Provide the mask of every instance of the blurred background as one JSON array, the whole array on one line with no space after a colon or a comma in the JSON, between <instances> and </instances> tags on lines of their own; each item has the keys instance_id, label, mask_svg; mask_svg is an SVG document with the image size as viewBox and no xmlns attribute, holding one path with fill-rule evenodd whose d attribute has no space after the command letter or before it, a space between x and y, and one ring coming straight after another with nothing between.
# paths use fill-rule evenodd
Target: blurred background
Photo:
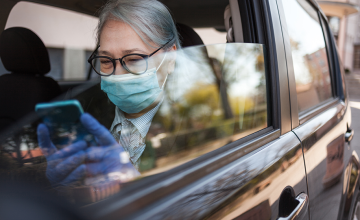
<instances>
[{"instance_id":1,"label":"blurred background","mask_svg":"<svg viewBox=\"0 0 360 220\"><path fill-rule=\"evenodd\" d=\"M320 6L327 17L332 31L337 42L338 50L340 56L344 66L345 70L347 73L360 71L360 23L358 22L360 18L360 14L358 13L360 4L360 0L328 0L326 1L317 1Z\"/></svg>"},{"instance_id":2,"label":"blurred background","mask_svg":"<svg viewBox=\"0 0 360 220\"><path fill-rule=\"evenodd\" d=\"M360 155L360 81L360 15L359 11L360 5L360 0L329 0L325 1L317 1L320 6L327 17L331 28L337 43L339 54L345 69L345 77L349 94L352 117L352 123L351 127L355 130L355 134L351 144L356 150L358 155Z\"/></svg>"}]
</instances>

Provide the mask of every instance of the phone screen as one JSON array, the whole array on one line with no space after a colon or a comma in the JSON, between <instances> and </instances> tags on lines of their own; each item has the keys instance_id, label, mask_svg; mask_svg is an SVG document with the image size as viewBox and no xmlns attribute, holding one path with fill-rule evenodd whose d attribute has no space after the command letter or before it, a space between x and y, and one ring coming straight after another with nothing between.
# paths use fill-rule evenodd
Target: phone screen
<instances>
[{"instance_id":1,"label":"phone screen","mask_svg":"<svg viewBox=\"0 0 360 220\"><path fill-rule=\"evenodd\" d=\"M66 147L78 141L83 140L94 145L95 143L94 137L85 128L80 121L80 117L83 112L83 110L80 104L77 100L66 100L68 101L63 101L48 103L41 103L36 105L36 111L42 119L44 124L49 128L50 133L50 137L54 145L59 149Z\"/></svg>"}]
</instances>

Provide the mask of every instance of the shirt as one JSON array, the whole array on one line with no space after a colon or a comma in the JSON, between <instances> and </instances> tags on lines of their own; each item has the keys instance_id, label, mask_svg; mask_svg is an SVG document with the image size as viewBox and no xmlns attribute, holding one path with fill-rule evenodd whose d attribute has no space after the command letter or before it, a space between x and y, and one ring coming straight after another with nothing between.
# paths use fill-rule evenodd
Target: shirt
<instances>
[{"instance_id":1,"label":"shirt","mask_svg":"<svg viewBox=\"0 0 360 220\"><path fill-rule=\"evenodd\" d=\"M110 130L114 137L119 143L119 144L123 146L126 152L128 152L131 161L138 169L140 161L139 159L143 152L146 146L145 142L145 138L149 130L152 120L159 108L162 102L162 101L157 104L157 106L138 118L128 119L125 117L123 112L117 107L115 107L115 117L110 129Z\"/></svg>"}]
</instances>

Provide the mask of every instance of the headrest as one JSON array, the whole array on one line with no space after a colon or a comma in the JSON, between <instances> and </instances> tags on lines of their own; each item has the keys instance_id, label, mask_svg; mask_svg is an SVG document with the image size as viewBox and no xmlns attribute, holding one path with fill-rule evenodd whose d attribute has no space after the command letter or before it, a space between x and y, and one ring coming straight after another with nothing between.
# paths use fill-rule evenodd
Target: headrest
<instances>
[{"instance_id":1,"label":"headrest","mask_svg":"<svg viewBox=\"0 0 360 220\"><path fill-rule=\"evenodd\" d=\"M225 26L227 34L227 41L230 42L244 42L243 29L242 30L241 17L239 8L239 4L238 0L229 0L229 4L225 9L224 14L224 18Z\"/></svg>"},{"instance_id":2,"label":"headrest","mask_svg":"<svg viewBox=\"0 0 360 220\"><path fill-rule=\"evenodd\" d=\"M180 36L181 45L182 47L186 47L198 45L204 45L203 41L202 40L198 34L190 27L186 25L178 23L176 25L178 33Z\"/></svg>"},{"instance_id":3,"label":"headrest","mask_svg":"<svg viewBox=\"0 0 360 220\"><path fill-rule=\"evenodd\" d=\"M14 73L20 73L39 74L44 75L50 71L50 64L48 52L44 44L41 40L35 33L28 29L20 27L12 27L14 28L9 28L3 31L0 37L0 56L3 64L6 69Z\"/></svg>"}]
</instances>

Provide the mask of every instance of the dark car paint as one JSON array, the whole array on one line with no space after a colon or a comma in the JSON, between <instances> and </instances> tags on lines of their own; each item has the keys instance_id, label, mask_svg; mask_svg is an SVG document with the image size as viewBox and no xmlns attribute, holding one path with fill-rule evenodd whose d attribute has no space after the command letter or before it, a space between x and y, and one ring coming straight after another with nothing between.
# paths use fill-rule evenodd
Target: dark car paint
<instances>
[{"instance_id":1,"label":"dark car paint","mask_svg":"<svg viewBox=\"0 0 360 220\"><path fill-rule=\"evenodd\" d=\"M341 205L342 198L343 184L347 185L347 178L342 176L346 173L347 165L352 161L352 151L348 144L344 144L344 134L347 129L347 122L351 111L345 111L346 107L343 102L335 99L336 103L331 102L329 107L313 118L293 130L302 142L308 180L310 204L310 211L312 219L328 219L337 216L342 216L346 213L340 213L339 209ZM334 180L327 185L325 181L327 173L332 173L334 169L330 164L337 160L339 164L343 163L344 167L338 167L340 173L332 178ZM338 144L337 140L342 141L342 146ZM334 154L334 148L337 153Z\"/></svg>"},{"instance_id":2,"label":"dark car paint","mask_svg":"<svg viewBox=\"0 0 360 220\"><path fill-rule=\"evenodd\" d=\"M251 219L250 217L261 219L277 219L279 209L286 207L279 207L279 197L283 189L288 186L292 186L297 196L302 192L307 192L305 173L303 167L304 164L300 142L292 132L288 133L266 145L257 149L207 176L193 183L176 193L168 196L169 200L165 203L154 203L148 209L148 211L131 217L142 219L219 219L232 219L236 218L243 219Z\"/></svg>"}]
</instances>

